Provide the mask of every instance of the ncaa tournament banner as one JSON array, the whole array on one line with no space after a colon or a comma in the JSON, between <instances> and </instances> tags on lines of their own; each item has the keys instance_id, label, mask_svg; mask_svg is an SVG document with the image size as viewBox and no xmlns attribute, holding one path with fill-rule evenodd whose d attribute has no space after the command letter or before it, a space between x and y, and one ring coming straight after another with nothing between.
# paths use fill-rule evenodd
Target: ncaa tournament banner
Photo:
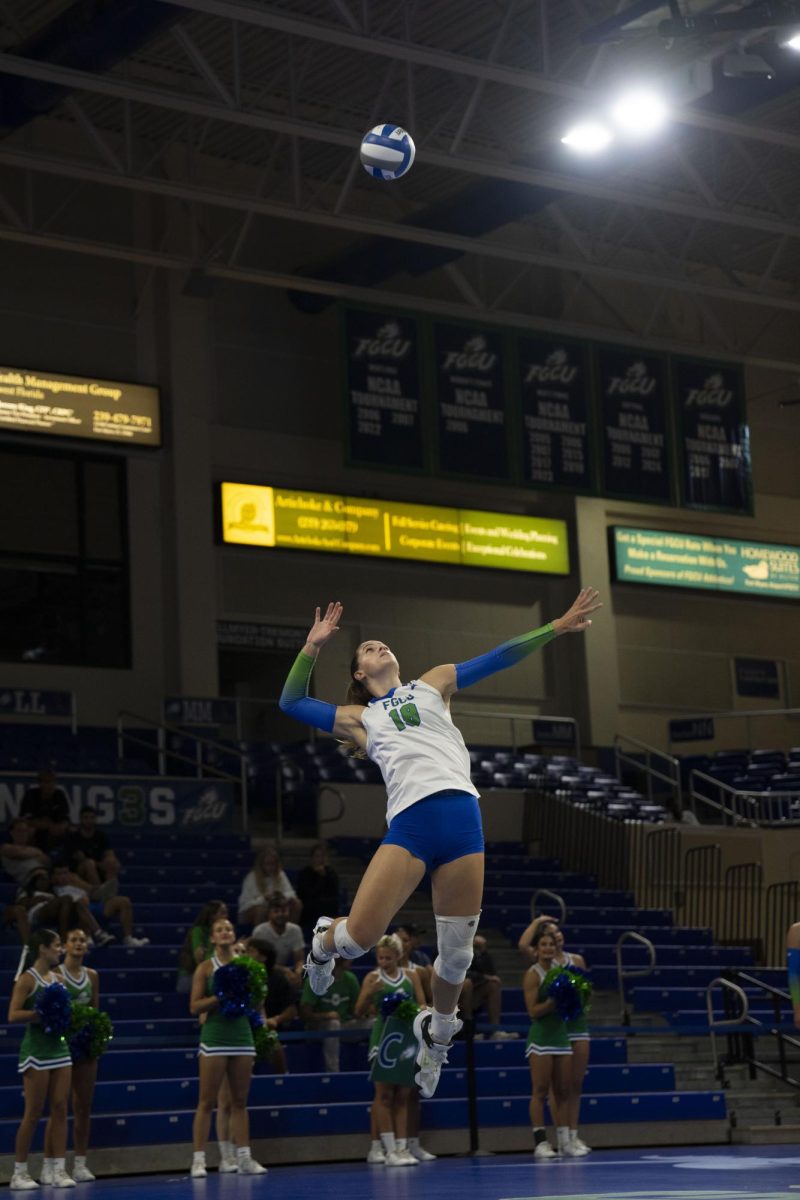
<instances>
[{"instance_id":1,"label":"ncaa tournament banner","mask_svg":"<svg viewBox=\"0 0 800 1200\"><path fill-rule=\"evenodd\" d=\"M221 831L235 829L235 789L232 783L213 780L190 780L160 777L110 777L59 774L57 783L68 797L70 822L77 826L81 807L88 804L96 809L98 827L111 834L128 830L157 833L166 830ZM0 774L0 823L5 825L19 814L25 792L37 782L36 775L11 772Z\"/></svg>"},{"instance_id":2,"label":"ncaa tournament banner","mask_svg":"<svg viewBox=\"0 0 800 1200\"><path fill-rule=\"evenodd\" d=\"M370 311L344 309L344 323L349 463L418 471L424 470L425 462L422 424L418 334L417 322L409 317Z\"/></svg>"},{"instance_id":3,"label":"ncaa tournament banner","mask_svg":"<svg viewBox=\"0 0 800 1200\"><path fill-rule=\"evenodd\" d=\"M438 322L433 325L436 390L438 453L439 468L445 473L510 482L507 437L507 419L503 362L505 333L495 330L483 330Z\"/></svg>"},{"instance_id":4,"label":"ncaa tournament banner","mask_svg":"<svg viewBox=\"0 0 800 1200\"><path fill-rule=\"evenodd\" d=\"M538 336L517 338L518 364L522 416L523 482L539 486L554 486L585 492L593 489L592 458L589 437L589 372L588 349L585 344Z\"/></svg>"},{"instance_id":5,"label":"ncaa tournament banner","mask_svg":"<svg viewBox=\"0 0 800 1200\"><path fill-rule=\"evenodd\" d=\"M679 427L680 472L682 505L692 508L705 508L750 514L752 509L751 464L743 373L739 366L679 358L672 358L672 374Z\"/></svg>"},{"instance_id":6,"label":"ncaa tournament banner","mask_svg":"<svg viewBox=\"0 0 800 1200\"><path fill-rule=\"evenodd\" d=\"M602 449L602 494L642 502L672 504L671 466L665 361L660 355L635 349L595 346L595 359L601 415Z\"/></svg>"}]
</instances>

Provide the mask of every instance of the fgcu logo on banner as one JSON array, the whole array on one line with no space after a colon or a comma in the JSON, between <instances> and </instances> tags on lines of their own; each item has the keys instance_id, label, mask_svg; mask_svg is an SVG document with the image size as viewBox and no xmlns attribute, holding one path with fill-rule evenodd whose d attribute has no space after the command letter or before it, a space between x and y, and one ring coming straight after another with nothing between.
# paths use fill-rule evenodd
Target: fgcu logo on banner
<instances>
[{"instance_id":1,"label":"fgcu logo on banner","mask_svg":"<svg viewBox=\"0 0 800 1200\"><path fill-rule=\"evenodd\" d=\"M556 348L546 359L543 364L529 364L524 383L529 384L534 382L545 383L559 383L567 385L573 382L578 372L578 367L570 363L567 352L564 348Z\"/></svg>"},{"instance_id":2,"label":"fgcu logo on banner","mask_svg":"<svg viewBox=\"0 0 800 1200\"><path fill-rule=\"evenodd\" d=\"M369 359L380 358L400 360L407 356L412 346L411 339L403 338L401 328L398 322L389 320L378 329L373 338L365 337L358 338L353 353L353 359Z\"/></svg>"},{"instance_id":3,"label":"fgcu logo on banner","mask_svg":"<svg viewBox=\"0 0 800 1200\"><path fill-rule=\"evenodd\" d=\"M628 367L624 376L614 376L609 380L607 388L607 395L633 396L643 398L652 394L657 384L657 380L649 375L647 366L644 361L638 361Z\"/></svg>"},{"instance_id":4,"label":"fgcu logo on banner","mask_svg":"<svg viewBox=\"0 0 800 1200\"><path fill-rule=\"evenodd\" d=\"M732 390L726 388L722 374L717 372L710 375L706 380L702 388L692 388L687 392L684 402L684 407L710 407L725 408L733 402L734 394Z\"/></svg>"},{"instance_id":5,"label":"fgcu logo on banner","mask_svg":"<svg viewBox=\"0 0 800 1200\"><path fill-rule=\"evenodd\" d=\"M470 370L488 373L493 369L497 360L497 355L489 352L487 340L483 335L477 334L467 340L461 351L451 350L446 353L442 367L443 371L455 370Z\"/></svg>"}]
</instances>

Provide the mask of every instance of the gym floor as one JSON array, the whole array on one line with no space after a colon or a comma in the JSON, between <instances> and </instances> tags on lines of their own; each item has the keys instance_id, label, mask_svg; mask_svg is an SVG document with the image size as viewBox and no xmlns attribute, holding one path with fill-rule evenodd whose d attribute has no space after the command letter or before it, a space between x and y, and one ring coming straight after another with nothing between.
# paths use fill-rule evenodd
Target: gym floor
<instances>
[{"instance_id":1,"label":"gym floor","mask_svg":"<svg viewBox=\"0 0 800 1200\"><path fill-rule=\"evenodd\" d=\"M191 1181L187 1175L140 1176L100 1181L74 1194L87 1200L146 1200L164 1196L200 1200L279 1200L319 1200L320 1194L350 1200L462 1200L466 1194L473 1200L638 1200L794 1200L800 1196L800 1147L712 1147L656 1151L601 1151L581 1160L534 1163L530 1156L508 1155L473 1158L445 1158L414 1168L387 1169L362 1163L271 1168L267 1177L218 1176L212 1171L205 1181Z\"/></svg>"}]
</instances>

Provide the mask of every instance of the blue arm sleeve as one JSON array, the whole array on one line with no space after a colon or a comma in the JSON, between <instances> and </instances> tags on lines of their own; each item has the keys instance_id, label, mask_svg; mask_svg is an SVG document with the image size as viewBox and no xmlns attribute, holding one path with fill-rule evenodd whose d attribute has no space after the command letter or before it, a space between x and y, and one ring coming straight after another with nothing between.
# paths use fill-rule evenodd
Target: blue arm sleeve
<instances>
[{"instance_id":1,"label":"blue arm sleeve","mask_svg":"<svg viewBox=\"0 0 800 1200\"><path fill-rule=\"evenodd\" d=\"M790 948L787 952L787 965L789 990L793 1005L800 1005L800 948Z\"/></svg>"},{"instance_id":2,"label":"blue arm sleeve","mask_svg":"<svg viewBox=\"0 0 800 1200\"><path fill-rule=\"evenodd\" d=\"M283 688L279 702L280 710L298 720L329 733L333 731L336 715L336 706L326 702L314 699L308 696L308 686L314 665L315 659L301 651L291 669Z\"/></svg>"},{"instance_id":3,"label":"blue arm sleeve","mask_svg":"<svg viewBox=\"0 0 800 1200\"><path fill-rule=\"evenodd\" d=\"M516 664L529 655L542 647L557 636L551 622L547 625L508 641L483 655L456 665L456 683L459 690L477 683L491 675Z\"/></svg>"}]
</instances>

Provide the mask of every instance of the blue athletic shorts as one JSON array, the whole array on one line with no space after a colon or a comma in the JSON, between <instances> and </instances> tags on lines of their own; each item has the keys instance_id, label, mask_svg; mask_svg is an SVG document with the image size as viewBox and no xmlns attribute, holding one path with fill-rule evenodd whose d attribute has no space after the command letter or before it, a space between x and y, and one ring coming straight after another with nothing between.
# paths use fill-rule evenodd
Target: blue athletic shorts
<instances>
[{"instance_id":1,"label":"blue athletic shorts","mask_svg":"<svg viewBox=\"0 0 800 1200\"><path fill-rule=\"evenodd\" d=\"M480 810L477 796L458 790L445 790L433 794L412 804L394 817L382 844L400 845L424 863L428 871L467 855L485 851Z\"/></svg>"}]
</instances>

